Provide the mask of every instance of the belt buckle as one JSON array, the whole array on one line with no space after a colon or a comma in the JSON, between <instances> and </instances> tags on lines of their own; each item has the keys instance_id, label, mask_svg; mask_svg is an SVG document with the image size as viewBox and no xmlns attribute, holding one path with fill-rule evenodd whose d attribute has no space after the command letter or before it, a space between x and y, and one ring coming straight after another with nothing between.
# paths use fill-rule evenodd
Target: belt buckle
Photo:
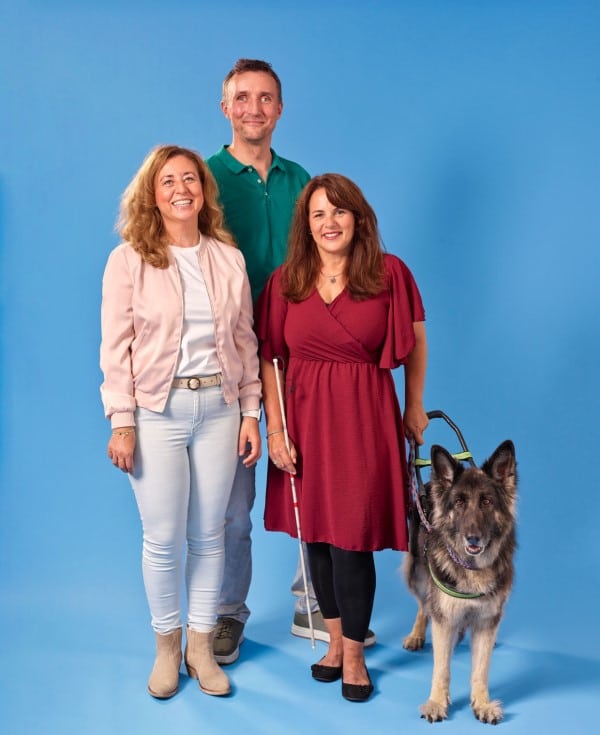
<instances>
[{"instance_id":1,"label":"belt buckle","mask_svg":"<svg viewBox=\"0 0 600 735\"><path fill-rule=\"evenodd\" d=\"M191 390L197 390L200 388L201 384L200 378L196 377L192 377L187 380L187 387Z\"/></svg>"}]
</instances>

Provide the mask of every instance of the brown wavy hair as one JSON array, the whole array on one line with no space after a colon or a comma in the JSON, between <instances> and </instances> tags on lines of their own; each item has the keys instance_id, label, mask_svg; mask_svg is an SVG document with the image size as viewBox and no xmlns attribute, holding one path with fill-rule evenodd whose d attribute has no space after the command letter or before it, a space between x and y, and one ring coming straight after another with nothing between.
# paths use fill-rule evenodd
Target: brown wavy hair
<instances>
[{"instance_id":1,"label":"brown wavy hair","mask_svg":"<svg viewBox=\"0 0 600 735\"><path fill-rule=\"evenodd\" d=\"M353 212L355 228L346 275L348 291L355 300L364 300L379 293L385 288L384 254L375 213L356 184L342 174L326 173L310 180L301 193L296 205L290 231L288 253L283 267L282 280L282 295L290 301L297 302L307 298L314 289L322 266L321 260L310 230L309 219L309 203L312 196L318 189L323 188L331 205Z\"/></svg>"},{"instance_id":2,"label":"brown wavy hair","mask_svg":"<svg viewBox=\"0 0 600 735\"><path fill-rule=\"evenodd\" d=\"M210 170L199 154L192 150L173 145L160 145L151 150L122 195L117 230L124 241L128 242L144 261L155 267L163 269L168 267L169 261L168 257L166 233L160 212L156 205L155 194L155 178L167 161L176 156L184 156L196 165L203 191L204 203L198 215L198 229L204 235L209 236L236 247L234 240L224 225L223 214L218 202L218 188Z\"/></svg>"}]
</instances>

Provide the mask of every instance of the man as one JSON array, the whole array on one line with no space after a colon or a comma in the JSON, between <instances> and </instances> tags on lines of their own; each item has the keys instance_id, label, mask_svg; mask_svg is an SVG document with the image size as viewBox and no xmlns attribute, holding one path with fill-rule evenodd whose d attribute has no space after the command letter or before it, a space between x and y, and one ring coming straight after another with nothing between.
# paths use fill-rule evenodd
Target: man
<instances>
[{"instance_id":1,"label":"man","mask_svg":"<svg viewBox=\"0 0 600 735\"><path fill-rule=\"evenodd\" d=\"M232 127L232 142L206 160L217 182L226 222L245 258L254 301L258 298L271 274L284 260L287 249L288 231L297 197L311 176L298 164L280 157L271 148L272 136L283 109L281 82L269 63L259 60L239 59L226 77L223 83L221 108ZM222 664L232 663L239 657L239 646L243 639L243 630L250 613L246 601L251 579L251 525L250 514L255 500L255 472L239 462L226 517L225 538L225 569L214 644L215 659ZM301 578L298 570L291 590L298 596L292 631L296 635L309 638L308 617ZM309 591L316 637L322 640L329 639L310 584ZM365 645L371 645L376 641L371 631Z\"/></svg>"}]
</instances>

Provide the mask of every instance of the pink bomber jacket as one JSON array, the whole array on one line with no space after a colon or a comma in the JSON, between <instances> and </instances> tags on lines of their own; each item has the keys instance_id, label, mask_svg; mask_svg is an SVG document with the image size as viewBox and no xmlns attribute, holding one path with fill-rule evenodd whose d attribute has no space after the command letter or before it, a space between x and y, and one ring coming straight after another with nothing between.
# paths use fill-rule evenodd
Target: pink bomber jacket
<instances>
[{"instance_id":1,"label":"pink bomber jacket","mask_svg":"<svg viewBox=\"0 0 600 735\"><path fill-rule=\"evenodd\" d=\"M167 269L160 269L145 263L129 244L123 243L115 248L109 256L104 274L102 292L100 365L105 379L100 389L106 417L111 419L113 428L134 425L134 412L137 405L158 412L164 410L175 372L179 354L183 321L183 294L178 268L172 258ZM229 405L239 398L241 411L259 409L261 396L257 342L253 327L253 311L250 287L242 254L239 249L202 235L199 262L207 288L213 312L217 354L223 379L222 387L225 400Z\"/></svg>"}]
</instances>

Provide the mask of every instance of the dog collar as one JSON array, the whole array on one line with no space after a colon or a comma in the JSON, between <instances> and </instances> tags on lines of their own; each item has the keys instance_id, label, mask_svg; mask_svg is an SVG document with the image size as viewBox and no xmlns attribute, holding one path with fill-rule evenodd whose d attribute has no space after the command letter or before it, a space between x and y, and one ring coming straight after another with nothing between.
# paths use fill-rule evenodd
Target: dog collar
<instances>
[{"instance_id":1,"label":"dog collar","mask_svg":"<svg viewBox=\"0 0 600 735\"><path fill-rule=\"evenodd\" d=\"M428 558L428 568L432 579L435 584L440 590L448 595L458 599L476 599L484 596L484 593L463 593L445 585L437 578L432 568L431 563Z\"/></svg>"}]
</instances>

